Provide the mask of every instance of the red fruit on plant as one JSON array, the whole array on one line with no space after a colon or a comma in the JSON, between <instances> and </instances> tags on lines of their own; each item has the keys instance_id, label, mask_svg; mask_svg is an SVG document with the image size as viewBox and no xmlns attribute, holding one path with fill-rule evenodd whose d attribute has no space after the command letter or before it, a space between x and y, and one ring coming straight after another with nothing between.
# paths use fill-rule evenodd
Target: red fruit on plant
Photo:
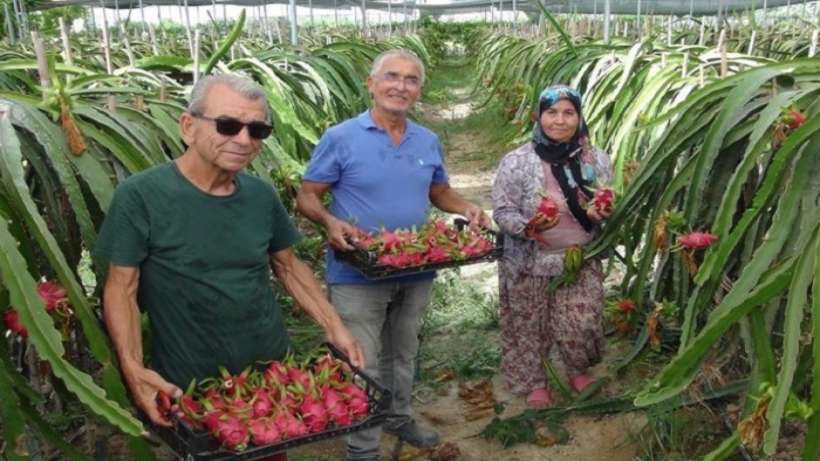
<instances>
[{"instance_id":1,"label":"red fruit on plant","mask_svg":"<svg viewBox=\"0 0 820 461\"><path fill-rule=\"evenodd\" d=\"M624 298L619 301L617 305L618 309L624 314L628 314L634 311L636 308L635 302L628 298Z\"/></svg>"},{"instance_id":2,"label":"red fruit on plant","mask_svg":"<svg viewBox=\"0 0 820 461\"><path fill-rule=\"evenodd\" d=\"M594 196L592 200L592 204L597 212L603 212L610 213L612 210L614 198L614 193L612 189L606 188L601 188L596 190Z\"/></svg>"},{"instance_id":3,"label":"red fruit on plant","mask_svg":"<svg viewBox=\"0 0 820 461\"><path fill-rule=\"evenodd\" d=\"M251 435L253 444L261 446L275 443L281 439L281 433L272 418L259 418L257 419L252 419L249 423L249 428Z\"/></svg>"},{"instance_id":4,"label":"red fruit on plant","mask_svg":"<svg viewBox=\"0 0 820 461\"><path fill-rule=\"evenodd\" d=\"M249 433L247 424L239 417L229 415L218 420L214 434L224 447L233 450L242 450L247 447L249 439Z\"/></svg>"},{"instance_id":5,"label":"red fruit on plant","mask_svg":"<svg viewBox=\"0 0 820 461\"><path fill-rule=\"evenodd\" d=\"M13 309L10 308L4 312L3 316L5 325L7 329L20 336L25 339L28 335L27 330L22 324L19 319L18 313Z\"/></svg>"},{"instance_id":6,"label":"red fruit on plant","mask_svg":"<svg viewBox=\"0 0 820 461\"><path fill-rule=\"evenodd\" d=\"M718 238L717 236L708 232L692 232L685 234L678 237L678 241L681 246L689 250L693 250L704 249L712 245Z\"/></svg>"},{"instance_id":7,"label":"red fruit on plant","mask_svg":"<svg viewBox=\"0 0 820 461\"><path fill-rule=\"evenodd\" d=\"M788 120L787 124L790 129L797 129L805 123L806 119L805 114L795 110L791 110L786 115Z\"/></svg>"},{"instance_id":8,"label":"red fruit on plant","mask_svg":"<svg viewBox=\"0 0 820 461\"><path fill-rule=\"evenodd\" d=\"M47 281L38 284L37 290L38 294L45 304L46 306L46 310L50 312L57 308L63 302L67 301L66 290L57 283L53 281Z\"/></svg>"}]
</instances>

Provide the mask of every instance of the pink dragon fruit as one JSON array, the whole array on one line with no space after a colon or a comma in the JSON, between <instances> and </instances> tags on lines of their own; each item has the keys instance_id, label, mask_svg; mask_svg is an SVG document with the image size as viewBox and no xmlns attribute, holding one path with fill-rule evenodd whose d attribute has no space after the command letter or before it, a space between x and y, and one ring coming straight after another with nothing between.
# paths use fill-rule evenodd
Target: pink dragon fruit
<instances>
[{"instance_id":1,"label":"pink dragon fruit","mask_svg":"<svg viewBox=\"0 0 820 461\"><path fill-rule=\"evenodd\" d=\"M252 416L255 418L265 417L270 415L273 410L273 403L268 392L262 388L257 388L252 399Z\"/></svg>"},{"instance_id":2,"label":"pink dragon fruit","mask_svg":"<svg viewBox=\"0 0 820 461\"><path fill-rule=\"evenodd\" d=\"M224 447L233 450L242 450L246 448L249 440L249 433L248 428L244 421L238 417L229 415L217 420L216 427L214 434Z\"/></svg>"},{"instance_id":3,"label":"pink dragon fruit","mask_svg":"<svg viewBox=\"0 0 820 461\"><path fill-rule=\"evenodd\" d=\"M318 432L324 430L328 423L328 415L326 409L321 402L315 400L312 396L307 395L300 407L300 411L303 421L309 432Z\"/></svg>"},{"instance_id":4,"label":"pink dragon fruit","mask_svg":"<svg viewBox=\"0 0 820 461\"><path fill-rule=\"evenodd\" d=\"M52 281L47 281L39 284L37 288L38 295L46 305L46 310L50 312L57 308L62 303L66 302L67 300L66 290L56 282Z\"/></svg>"},{"instance_id":5,"label":"pink dragon fruit","mask_svg":"<svg viewBox=\"0 0 820 461\"><path fill-rule=\"evenodd\" d=\"M286 436L286 438L292 438L302 436L309 433L308 429L304 423L295 416L286 412L282 412L275 416L274 419L276 425L280 432Z\"/></svg>"},{"instance_id":6,"label":"pink dragon fruit","mask_svg":"<svg viewBox=\"0 0 820 461\"><path fill-rule=\"evenodd\" d=\"M272 361L264 373L265 380L268 384L273 385L278 384L285 385L289 384L291 381L288 375L288 367L278 361Z\"/></svg>"},{"instance_id":7,"label":"pink dragon fruit","mask_svg":"<svg viewBox=\"0 0 820 461\"><path fill-rule=\"evenodd\" d=\"M281 439L281 434L277 426L274 422L272 418L259 418L257 419L252 419L249 424L249 428L251 435L253 444L261 446L275 443Z\"/></svg>"},{"instance_id":8,"label":"pink dragon fruit","mask_svg":"<svg viewBox=\"0 0 820 461\"><path fill-rule=\"evenodd\" d=\"M708 232L691 232L686 234L679 236L678 241L681 246L689 250L693 250L704 249L708 247L718 239L717 236Z\"/></svg>"}]
</instances>

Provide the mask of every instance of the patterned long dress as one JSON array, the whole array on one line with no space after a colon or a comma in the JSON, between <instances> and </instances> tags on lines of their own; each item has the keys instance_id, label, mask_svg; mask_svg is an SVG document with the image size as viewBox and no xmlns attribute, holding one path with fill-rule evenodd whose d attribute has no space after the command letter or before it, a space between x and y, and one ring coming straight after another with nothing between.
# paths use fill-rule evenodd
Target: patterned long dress
<instances>
[{"instance_id":1,"label":"patterned long dress","mask_svg":"<svg viewBox=\"0 0 820 461\"><path fill-rule=\"evenodd\" d=\"M505 155L500 164L493 187L494 219L504 234L504 254L499 263L499 290L502 348L502 369L509 388L515 394L526 394L535 389L547 387L543 364L553 345L557 346L565 369L570 377L580 374L600 359L604 345L602 312L603 308L603 277L599 261L587 262L573 285L562 287L549 294L547 287L553 278L563 273L563 251L572 244L582 245L593 239L593 234L586 232L570 212L562 192L548 165L538 158L531 142ZM559 223L542 234L548 245L523 237L524 229L544 194L550 195L559 205ZM581 155L582 169L592 175L597 185L608 185L611 181L611 163L605 151L587 146Z\"/></svg>"}]
</instances>

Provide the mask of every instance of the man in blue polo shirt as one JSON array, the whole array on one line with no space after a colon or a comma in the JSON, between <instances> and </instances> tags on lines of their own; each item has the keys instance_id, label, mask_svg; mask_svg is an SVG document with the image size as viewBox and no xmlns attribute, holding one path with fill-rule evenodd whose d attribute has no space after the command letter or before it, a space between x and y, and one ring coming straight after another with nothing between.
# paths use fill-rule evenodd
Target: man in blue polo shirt
<instances>
[{"instance_id":1,"label":"man in blue polo shirt","mask_svg":"<svg viewBox=\"0 0 820 461\"><path fill-rule=\"evenodd\" d=\"M463 215L474 225L490 226L490 221L480 208L467 202L449 186L438 137L429 130L408 120L406 115L420 95L424 77L424 64L413 54L403 50L389 50L376 57L367 84L373 102L372 109L327 130L316 147L304 177L297 201L298 210L310 219L326 227L331 248L327 257L327 278L331 300L345 324L363 345L367 372L378 378L393 394L392 413L407 416L385 426L386 431L415 446L428 447L438 444L438 435L419 427L412 417L411 400L420 318L430 300L434 271L375 282L369 281L351 267L335 258L335 251L353 250L346 238L353 235L357 228L370 232L424 225L431 204L444 211ZM347 461L371 461L378 458L379 428L353 434L348 441ZM323 207L322 198L329 191L332 197L330 209Z\"/></svg>"}]
</instances>

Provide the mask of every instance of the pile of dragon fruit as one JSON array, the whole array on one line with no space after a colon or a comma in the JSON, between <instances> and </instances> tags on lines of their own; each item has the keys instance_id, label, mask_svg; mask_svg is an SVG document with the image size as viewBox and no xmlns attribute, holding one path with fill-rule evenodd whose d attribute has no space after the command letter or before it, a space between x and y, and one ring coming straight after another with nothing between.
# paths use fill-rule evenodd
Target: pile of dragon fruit
<instances>
[{"instance_id":1,"label":"pile of dragon fruit","mask_svg":"<svg viewBox=\"0 0 820 461\"><path fill-rule=\"evenodd\" d=\"M433 220L418 229L399 229L392 231L384 230L375 235L361 232L353 237L354 245L360 249L376 252L378 256L377 263L381 266L400 268L412 267L441 262L460 261L485 255L494 249L493 243L482 232L466 228L460 231L442 220Z\"/></svg>"},{"instance_id":2,"label":"pile of dragon fruit","mask_svg":"<svg viewBox=\"0 0 820 461\"><path fill-rule=\"evenodd\" d=\"M291 359L273 362L263 371L248 369L237 375L232 375L222 368L221 377L204 380L197 387L194 382L178 402L180 419L195 429L207 429L225 448L236 451L244 450L250 445L263 446L310 434L351 425L368 417L369 405L367 392L352 381L353 374L348 365L329 354L325 354L310 363L299 366ZM158 399L160 409L166 413L171 411L172 405L168 396L161 393Z\"/></svg>"}]
</instances>

